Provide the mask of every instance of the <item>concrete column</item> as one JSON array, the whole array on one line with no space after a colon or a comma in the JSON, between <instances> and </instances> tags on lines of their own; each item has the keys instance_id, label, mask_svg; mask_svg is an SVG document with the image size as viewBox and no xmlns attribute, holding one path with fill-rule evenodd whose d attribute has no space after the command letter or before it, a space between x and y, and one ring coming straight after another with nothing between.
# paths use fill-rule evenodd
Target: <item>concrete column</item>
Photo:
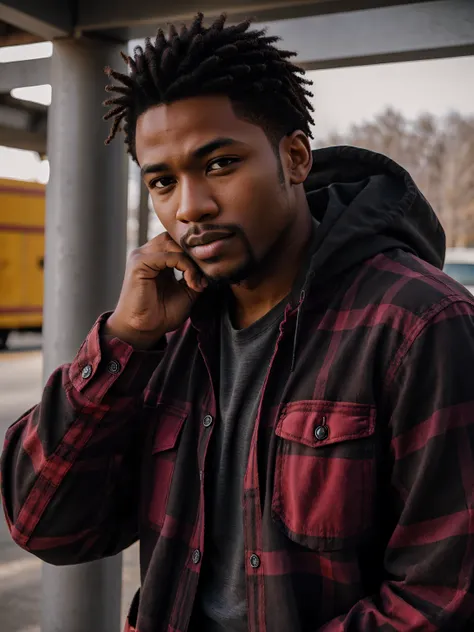
<instances>
[{"instance_id":1,"label":"concrete column","mask_svg":"<svg viewBox=\"0 0 474 632\"><path fill-rule=\"evenodd\" d=\"M83 39L55 41L51 69L53 100L49 116L48 153L51 164L51 176L47 192L45 277L44 368L45 380L59 364L71 361L94 321L101 312L114 308L122 282L126 252L127 185L128 181L126 153L119 139L106 149L104 142L109 126L101 120L103 113L104 87L108 80L102 69L107 65L120 66L119 47L114 43ZM122 573L121 555L107 560L71 567L55 567L43 565L42 632L118 632L120 628L120 612Z\"/></svg>"}]
</instances>

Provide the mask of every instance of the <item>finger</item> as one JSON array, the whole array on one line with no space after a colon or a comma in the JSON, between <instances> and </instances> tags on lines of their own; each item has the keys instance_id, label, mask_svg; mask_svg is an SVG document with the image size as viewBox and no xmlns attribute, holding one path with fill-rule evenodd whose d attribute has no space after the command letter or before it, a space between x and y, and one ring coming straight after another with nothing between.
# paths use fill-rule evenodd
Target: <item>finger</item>
<instances>
[{"instance_id":1,"label":"finger","mask_svg":"<svg viewBox=\"0 0 474 632\"><path fill-rule=\"evenodd\" d=\"M178 253L184 256L183 262L191 264L187 270L182 270L178 267L174 268L181 273L186 283L191 286L195 286L197 285L198 291L202 291L208 284L205 276L202 271L192 258L175 242L170 237L166 244L166 250L170 252Z\"/></svg>"},{"instance_id":2,"label":"finger","mask_svg":"<svg viewBox=\"0 0 474 632\"><path fill-rule=\"evenodd\" d=\"M176 258L177 263L173 267L183 273L183 279L186 285L197 292L202 292L207 285L207 282L201 271L187 255L183 254L176 254L177 260Z\"/></svg>"},{"instance_id":3,"label":"finger","mask_svg":"<svg viewBox=\"0 0 474 632\"><path fill-rule=\"evenodd\" d=\"M199 292L203 291L207 285L207 283L204 277L201 272L196 272L193 268L189 268L183 271L183 280L187 286Z\"/></svg>"},{"instance_id":4,"label":"finger","mask_svg":"<svg viewBox=\"0 0 474 632\"><path fill-rule=\"evenodd\" d=\"M164 233L164 240L165 244L164 248L166 251L183 253L184 252L180 245L171 238L168 233Z\"/></svg>"},{"instance_id":5,"label":"finger","mask_svg":"<svg viewBox=\"0 0 474 632\"><path fill-rule=\"evenodd\" d=\"M199 294L201 292L198 292L193 289L188 285L183 276L178 282L179 285L181 285L188 295L190 300L193 302Z\"/></svg>"},{"instance_id":6,"label":"finger","mask_svg":"<svg viewBox=\"0 0 474 632\"><path fill-rule=\"evenodd\" d=\"M188 258L197 274L197 282L201 292L207 285L207 281L199 267L197 265L181 247L179 244L175 242L167 232L164 232L154 238L142 247L146 253L161 252L165 251L183 254ZM195 285L195 275L192 273L187 273L186 275L180 270L184 276L186 282L191 285ZM178 275L178 281L182 275Z\"/></svg>"},{"instance_id":7,"label":"finger","mask_svg":"<svg viewBox=\"0 0 474 632\"><path fill-rule=\"evenodd\" d=\"M141 247L146 251L168 251L183 252L183 251L179 244L172 239L168 232L164 232L157 235Z\"/></svg>"},{"instance_id":8,"label":"finger","mask_svg":"<svg viewBox=\"0 0 474 632\"><path fill-rule=\"evenodd\" d=\"M181 252L165 252L163 253L142 255L140 263L140 269L137 273L144 272L148 277L151 270L156 277L162 271L167 268L176 269L182 272L187 285L196 291L201 292L205 286L201 282L202 274L189 257Z\"/></svg>"}]
</instances>

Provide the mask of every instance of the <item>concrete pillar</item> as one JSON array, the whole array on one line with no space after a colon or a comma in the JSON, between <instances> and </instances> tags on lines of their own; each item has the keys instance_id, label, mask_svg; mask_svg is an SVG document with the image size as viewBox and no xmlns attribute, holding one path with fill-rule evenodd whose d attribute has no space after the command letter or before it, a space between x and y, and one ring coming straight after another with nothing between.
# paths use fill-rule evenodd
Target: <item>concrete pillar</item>
<instances>
[{"instance_id":1,"label":"concrete pillar","mask_svg":"<svg viewBox=\"0 0 474 632\"><path fill-rule=\"evenodd\" d=\"M116 43L82 39L55 41L51 69L53 100L49 116L48 153L51 164L51 176L47 191L45 279L44 366L45 380L59 364L71 361L94 321L101 312L114 308L122 282L126 252L127 185L128 181L126 153L119 139L106 149L104 142L109 126L101 120L103 113L104 87L108 80L102 69L107 65L120 66L119 47ZM122 575L121 555L107 560L71 567L55 567L43 565L42 632L118 632L120 628L120 610Z\"/></svg>"}]
</instances>

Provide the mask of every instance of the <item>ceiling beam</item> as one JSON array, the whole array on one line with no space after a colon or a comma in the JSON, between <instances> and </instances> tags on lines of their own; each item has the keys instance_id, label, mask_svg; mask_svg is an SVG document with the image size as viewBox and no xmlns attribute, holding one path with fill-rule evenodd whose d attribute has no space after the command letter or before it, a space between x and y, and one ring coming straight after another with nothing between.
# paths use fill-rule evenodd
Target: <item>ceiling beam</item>
<instances>
[{"instance_id":1,"label":"ceiling beam","mask_svg":"<svg viewBox=\"0 0 474 632\"><path fill-rule=\"evenodd\" d=\"M260 22L287 19L392 5L409 3L415 0L202 0L198 3L194 0L141 0L137 2L129 2L129 0L115 0L112 9L109 3L95 0L79 0L76 30L80 32L95 31L109 31L126 40L152 34L158 26L165 26L170 22L189 22L196 14L198 10L202 11L209 22L225 11L230 22L236 22L251 17Z\"/></svg>"},{"instance_id":2,"label":"ceiling beam","mask_svg":"<svg viewBox=\"0 0 474 632\"><path fill-rule=\"evenodd\" d=\"M0 3L0 20L41 38L45 40L50 40L59 37L64 37L72 33L74 24L73 0L8 0Z\"/></svg>"},{"instance_id":3,"label":"ceiling beam","mask_svg":"<svg viewBox=\"0 0 474 632\"><path fill-rule=\"evenodd\" d=\"M13 88L25 87L48 84L50 83L50 74L51 58L44 58L25 61L0 63L0 93L9 93Z\"/></svg>"},{"instance_id":4,"label":"ceiling beam","mask_svg":"<svg viewBox=\"0 0 474 632\"><path fill-rule=\"evenodd\" d=\"M17 129L6 126L0 123L0 146L4 146L14 148L37 152L42 156L47 155L47 136L46 132L38 131L32 131L24 129Z\"/></svg>"},{"instance_id":5,"label":"ceiling beam","mask_svg":"<svg viewBox=\"0 0 474 632\"><path fill-rule=\"evenodd\" d=\"M14 46L35 43L43 41L43 38L24 31L4 22L0 22L0 47L7 46Z\"/></svg>"},{"instance_id":6,"label":"ceiling beam","mask_svg":"<svg viewBox=\"0 0 474 632\"><path fill-rule=\"evenodd\" d=\"M47 141L47 126L48 108L42 105L18 101L7 95L0 95L0 145L35 151L43 155L46 153Z\"/></svg>"},{"instance_id":7,"label":"ceiling beam","mask_svg":"<svg viewBox=\"0 0 474 632\"><path fill-rule=\"evenodd\" d=\"M282 37L285 48L298 52L297 63L308 69L319 69L425 59L474 55L474 0L432 0L423 3L307 18L275 22L268 24L268 32Z\"/></svg>"},{"instance_id":8,"label":"ceiling beam","mask_svg":"<svg viewBox=\"0 0 474 632\"><path fill-rule=\"evenodd\" d=\"M297 63L308 69L318 69L433 58L450 57L474 54L474 4L469 0L432 0L428 2L395 7L321 16L268 23L269 33L279 35L285 48L297 51ZM9 93L13 88L50 83L50 58L0 64L0 93Z\"/></svg>"}]
</instances>

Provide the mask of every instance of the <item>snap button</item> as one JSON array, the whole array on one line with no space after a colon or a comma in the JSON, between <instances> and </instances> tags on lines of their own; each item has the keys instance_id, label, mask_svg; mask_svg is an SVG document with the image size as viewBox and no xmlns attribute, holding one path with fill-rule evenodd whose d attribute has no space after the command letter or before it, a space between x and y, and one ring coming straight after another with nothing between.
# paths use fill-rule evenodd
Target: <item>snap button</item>
<instances>
[{"instance_id":1,"label":"snap button","mask_svg":"<svg viewBox=\"0 0 474 632\"><path fill-rule=\"evenodd\" d=\"M198 548L193 551L192 558L193 563L197 565L200 562L201 558L201 554Z\"/></svg>"},{"instance_id":2,"label":"snap button","mask_svg":"<svg viewBox=\"0 0 474 632\"><path fill-rule=\"evenodd\" d=\"M213 422L213 418L211 415L207 415L204 417L202 422L204 427L207 428L211 426Z\"/></svg>"},{"instance_id":3,"label":"snap button","mask_svg":"<svg viewBox=\"0 0 474 632\"><path fill-rule=\"evenodd\" d=\"M107 370L112 374L117 374L121 371L121 367L120 363L116 360L112 360L108 363L107 368Z\"/></svg>"},{"instance_id":4,"label":"snap button","mask_svg":"<svg viewBox=\"0 0 474 632\"><path fill-rule=\"evenodd\" d=\"M255 554L252 554L250 557L250 564L252 567L252 568L256 569L260 566L261 562L259 556Z\"/></svg>"},{"instance_id":5,"label":"snap button","mask_svg":"<svg viewBox=\"0 0 474 632\"><path fill-rule=\"evenodd\" d=\"M322 441L326 439L327 439L329 432L328 426L326 425L320 425L318 426L317 426L314 432L315 437L318 441Z\"/></svg>"},{"instance_id":6,"label":"snap button","mask_svg":"<svg viewBox=\"0 0 474 632\"><path fill-rule=\"evenodd\" d=\"M90 365L86 365L82 370L81 374L83 379L87 379L91 377L92 373L92 366Z\"/></svg>"}]
</instances>

